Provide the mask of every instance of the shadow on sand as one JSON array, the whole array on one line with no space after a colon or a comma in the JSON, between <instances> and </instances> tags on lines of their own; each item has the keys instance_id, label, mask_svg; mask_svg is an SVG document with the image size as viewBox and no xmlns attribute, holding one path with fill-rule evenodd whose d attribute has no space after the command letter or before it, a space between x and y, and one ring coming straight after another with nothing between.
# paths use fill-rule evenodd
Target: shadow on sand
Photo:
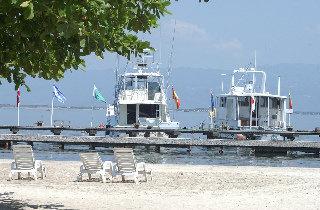
<instances>
[{"instance_id":1,"label":"shadow on sand","mask_svg":"<svg viewBox=\"0 0 320 210\"><path fill-rule=\"evenodd\" d=\"M12 199L11 196L12 195L15 193L11 192L6 192L4 193L0 193L0 210L4 209L9 210L18 210L27 208L34 209L62 209L66 210L62 204L52 204L40 205L36 205L30 204L24 201Z\"/></svg>"}]
</instances>

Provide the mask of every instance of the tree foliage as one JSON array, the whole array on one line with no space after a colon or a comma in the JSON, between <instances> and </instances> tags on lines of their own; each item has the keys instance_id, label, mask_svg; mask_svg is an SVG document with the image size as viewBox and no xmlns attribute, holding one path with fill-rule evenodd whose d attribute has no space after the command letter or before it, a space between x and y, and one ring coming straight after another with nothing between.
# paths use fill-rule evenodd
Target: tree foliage
<instances>
[{"instance_id":1,"label":"tree foliage","mask_svg":"<svg viewBox=\"0 0 320 210\"><path fill-rule=\"evenodd\" d=\"M150 32L151 29L157 26L157 22L161 16L169 13L167 9L171 1L163 0L27 0L1 0L0 11L0 79L3 78L10 82L14 82L16 89L21 85L26 85L25 80L26 76L39 77L48 80L52 79L57 80L61 79L66 71L72 69L78 69L85 64L83 57L93 53L102 58L105 51L115 52L121 55L129 57L132 51L140 52L145 48L150 47L150 43L145 41L139 40L135 33L140 32Z\"/></svg>"}]
</instances>

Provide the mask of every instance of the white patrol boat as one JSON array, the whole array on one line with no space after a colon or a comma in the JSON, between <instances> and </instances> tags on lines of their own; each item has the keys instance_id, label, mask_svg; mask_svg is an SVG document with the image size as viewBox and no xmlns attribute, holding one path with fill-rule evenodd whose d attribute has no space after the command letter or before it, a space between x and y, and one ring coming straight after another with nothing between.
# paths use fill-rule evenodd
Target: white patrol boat
<instances>
[{"instance_id":1,"label":"white patrol boat","mask_svg":"<svg viewBox=\"0 0 320 210\"><path fill-rule=\"evenodd\" d=\"M116 107L116 113L117 127L151 127L167 129L179 129L179 123L171 120L167 103L166 90L164 86L164 76L160 73L159 64L154 63L154 57L151 52L151 50L146 49L138 62L134 64L132 72L127 72L121 75L118 79L116 90L116 99L115 103Z\"/></svg>"},{"instance_id":2,"label":"white patrol boat","mask_svg":"<svg viewBox=\"0 0 320 210\"><path fill-rule=\"evenodd\" d=\"M272 94L266 91L266 72L257 70L255 66L254 68L248 68L250 69L241 68L233 71L231 78L231 84L228 92L224 92L216 98L216 104L217 104L215 120L215 126L222 129L241 130L287 130L287 113L292 113L287 110L286 96L280 96L280 76L278 79L278 89L277 94ZM255 136L254 139L270 139L275 140L280 139L280 136L276 135L263 135L259 136ZM247 135L245 138L249 138Z\"/></svg>"}]
</instances>

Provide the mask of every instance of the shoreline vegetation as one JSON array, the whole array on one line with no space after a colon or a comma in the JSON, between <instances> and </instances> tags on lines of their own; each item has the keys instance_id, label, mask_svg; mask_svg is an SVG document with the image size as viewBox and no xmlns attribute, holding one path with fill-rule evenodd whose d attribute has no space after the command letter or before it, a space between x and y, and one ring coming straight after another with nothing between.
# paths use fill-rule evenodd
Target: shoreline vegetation
<instances>
[{"instance_id":1,"label":"shoreline vegetation","mask_svg":"<svg viewBox=\"0 0 320 210\"><path fill-rule=\"evenodd\" d=\"M244 209L318 209L320 205L320 168L265 167L255 166L227 166L152 164L147 164L147 168L152 171L152 175L148 177L148 182L142 182L138 184L117 182L111 183L103 183L97 180L93 181L87 181L85 176L83 182L78 182L77 178L81 161L43 161L47 168L47 177L36 181L25 179L8 181L11 159L0 159L0 209L124 209Z\"/></svg>"}]
</instances>

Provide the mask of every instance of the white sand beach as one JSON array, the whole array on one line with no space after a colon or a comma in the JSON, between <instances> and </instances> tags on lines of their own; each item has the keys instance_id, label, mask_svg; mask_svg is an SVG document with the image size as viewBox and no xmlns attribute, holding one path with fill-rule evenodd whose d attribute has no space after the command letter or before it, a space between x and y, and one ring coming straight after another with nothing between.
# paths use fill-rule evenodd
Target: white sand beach
<instances>
[{"instance_id":1,"label":"white sand beach","mask_svg":"<svg viewBox=\"0 0 320 210\"><path fill-rule=\"evenodd\" d=\"M222 166L166 165L146 164L152 173L148 181L137 184L131 183L103 183L99 181L90 181L77 182L76 179L81 163L68 161L44 161L48 171L47 176L44 180L19 180L7 181L11 160L1 160L0 161L0 209L33 209L37 208L42 209L320 209L320 168L280 168L245 166Z\"/></svg>"}]
</instances>

